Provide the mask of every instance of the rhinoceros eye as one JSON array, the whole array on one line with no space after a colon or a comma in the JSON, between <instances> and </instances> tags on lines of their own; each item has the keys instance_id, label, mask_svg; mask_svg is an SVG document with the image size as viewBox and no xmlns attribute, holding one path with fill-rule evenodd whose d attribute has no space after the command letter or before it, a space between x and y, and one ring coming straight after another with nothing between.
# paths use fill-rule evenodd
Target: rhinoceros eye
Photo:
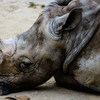
<instances>
[{"instance_id":1,"label":"rhinoceros eye","mask_svg":"<svg viewBox=\"0 0 100 100\"><path fill-rule=\"evenodd\" d=\"M30 67L32 64L31 60L29 58L25 57L21 57L20 59L19 57L19 65L16 67L21 71L27 71Z\"/></svg>"},{"instance_id":2,"label":"rhinoceros eye","mask_svg":"<svg viewBox=\"0 0 100 100\"><path fill-rule=\"evenodd\" d=\"M23 58L25 59L22 59L21 63L21 67L25 68L26 67L30 66L32 64L30 60L27 58Z\"/></svg>"}]
</instances>

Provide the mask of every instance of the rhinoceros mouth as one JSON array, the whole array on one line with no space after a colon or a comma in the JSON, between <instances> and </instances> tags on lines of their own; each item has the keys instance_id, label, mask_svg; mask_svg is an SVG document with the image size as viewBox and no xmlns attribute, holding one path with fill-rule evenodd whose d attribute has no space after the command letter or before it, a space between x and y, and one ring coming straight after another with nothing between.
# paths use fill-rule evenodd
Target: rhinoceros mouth
<instances>
[{"instance_id":1,"label":"rhinoceros mouth","mask_svg":"<svg viewBox=\"0 0 100 100\"><path fill-rule=\"evenodd\" d=\"M21 89L20 85L15 84L7 82L8 83L4 82L0 82L0 95L6 95L11 93L18 92L22 90L24 89Z\"/></svg>"},{"instance_id":2,"label":"rhinoceros mouth","mask_svg":"<svg viewBox=\"0 0 100 100\"><path fill-rule=\"evenodd\" d=\"M13 90L13 89L11 85L7 83L3 82L0 82L0 95L6 95L14 91Z\"/></svg>"}]
</instances>

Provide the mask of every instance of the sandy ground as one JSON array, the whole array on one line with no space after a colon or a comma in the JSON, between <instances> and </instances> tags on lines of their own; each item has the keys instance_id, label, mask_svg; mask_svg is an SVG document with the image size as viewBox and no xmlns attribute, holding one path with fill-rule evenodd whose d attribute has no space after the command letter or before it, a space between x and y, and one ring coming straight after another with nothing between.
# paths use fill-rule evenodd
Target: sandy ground
<instances>
[{"instance_id":1,"label":"sandy ground","mask_svg":"<svg viewBox=\"0 0 100 100\"><path fill-rule=\"evenodd\" d=\"M41 7L31 8L27 7L29 6L29 1L33 1L31 0L0 0L0 38L5 39L9 38L22 33L29 29L35 21L38 16L43 9ZM13 97L18 96L29 96L30 98L30 100L100 100L100 96L98 95L92 94L81 92L70 90L64 88L58 87L55 83L54 79L53 78L41 86L37 89L30 91L25 91L17 93L15 93L6 96L11 96ZM0 100L4 100L5 96L0 96ZM38 3L40 1L43 3L43 1L44 0L36 0L37 2ZM46 5L48 1L51 1L49 0L48 0L45 2L44 2Z\"/></svg>"}]
</instances>

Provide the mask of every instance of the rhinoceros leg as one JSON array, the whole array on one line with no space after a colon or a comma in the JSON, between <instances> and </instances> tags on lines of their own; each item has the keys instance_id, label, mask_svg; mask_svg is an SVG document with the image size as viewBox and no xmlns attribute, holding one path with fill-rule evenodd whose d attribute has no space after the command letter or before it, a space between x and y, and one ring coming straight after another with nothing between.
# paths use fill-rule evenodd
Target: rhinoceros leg
<instances>
[{"instance_id":1,"label":"rhinoceros leg","mask_svg":"<svg viewBox=\"0 0 100 100\"><path fill-rule=\"evenodd\" d=\"M64 87L70 89L81 91L94 93L98 93L98 92L86 87L82 85L71 76L63 73L62 71L58 71L55 75L54 77L56 81L57 85L60 85L58 86Z\"/></svg>"},{"instance_id":2,"label":"rhinoceros leg","mask_svg":"<svg viewBox=\"0 0 100 100\"><path fill-rule=\"evenodd\" d=\"M70 87L74 87L72 88L77 87L81 86L79 83L70 76L69 75L65 75L63 72L59 71L54 75L56 76L54 76L57 83L59 85L69 88Z\"/></svg>"}]
</instances>

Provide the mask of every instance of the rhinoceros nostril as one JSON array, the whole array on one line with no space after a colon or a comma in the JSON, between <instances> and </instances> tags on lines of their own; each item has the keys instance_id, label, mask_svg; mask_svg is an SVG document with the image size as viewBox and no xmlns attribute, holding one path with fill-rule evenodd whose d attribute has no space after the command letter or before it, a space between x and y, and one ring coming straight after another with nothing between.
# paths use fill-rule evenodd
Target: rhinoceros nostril
<instances>
[{"instance_id":1,"label":"rhinoceros nostril","mask_svg":"<svg viewBox=\"0 0 100 100\"><path fill-rule=\"evenodd\" d=\"M0 95L5 95L10 93L9 87L8 84L3 83L5 82L0 82Z\"/></svg>"},{"instance_id":2,"label":"rhinoceros nostril","mask_svg":"<svg viewBox=\"0 0 100 100\"><path fill-rule=\"evenodd\" d=\"M4 87L10 89L12 86L6 82L0 82L0 87Z\"/></svg>"}]
</instances>

